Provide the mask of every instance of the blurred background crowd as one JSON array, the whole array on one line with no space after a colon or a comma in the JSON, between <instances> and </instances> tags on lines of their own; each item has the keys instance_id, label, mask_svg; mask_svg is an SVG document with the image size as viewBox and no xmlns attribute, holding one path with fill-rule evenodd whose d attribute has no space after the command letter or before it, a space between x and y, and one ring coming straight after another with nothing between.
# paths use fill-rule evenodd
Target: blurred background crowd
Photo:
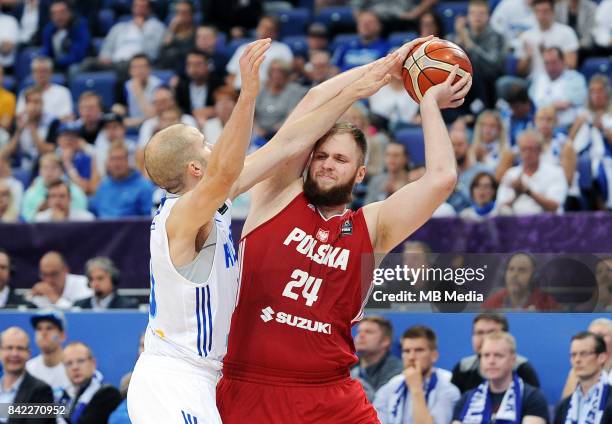
<instances>
[{"instance_id":1,"label":"blurred background crowd","mask_svg":"<svg viewBox=\"0 0 612 424\"><path fill-rule=\"evenodd\" d=\"M0 21L0 145L0 222L78 221L151 215L163 194L149 180L143 165L143 149L153 133L179 121L200 128L209 143L215 143L231 113L241 85L237 62L246 41L270 36L274 41L261 70L262 89L257 100L251 150L255 150L270 139L308 89L342 71L371 62L413 38L432 34L454 41L466 51L474 67L474 85L463 108L445 112L460 175L456 190L433 216L457 216L475 220L497 215L521 215L553 212L612 209L612 122L610 94L612 39L612 0L473 0L469 1L405 0L182 1L114 0L79 2L64 0L1 0ZM382 199L422 175L425 159L418 105L406 94L401 81L393 81L366 101L354 104L343 117L368 134L367 180L355 188L353 208ZM236 217L244 216L248 210L247 196L236 202Z\"/></svg>"}]
</instances>

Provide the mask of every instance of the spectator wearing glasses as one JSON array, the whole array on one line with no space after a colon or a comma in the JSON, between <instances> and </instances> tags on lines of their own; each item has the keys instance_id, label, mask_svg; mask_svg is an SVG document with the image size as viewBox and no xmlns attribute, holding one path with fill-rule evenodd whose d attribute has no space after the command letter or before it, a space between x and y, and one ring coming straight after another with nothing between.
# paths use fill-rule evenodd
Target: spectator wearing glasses
<instances>
[{"instance_id":1,"label":"spectator wearing glasses","mask_svg":"<svg viewBox=\"0 0 612 424\"><path fill-rule=\"evenodd\" d=\"M570 396L564 398L555 410L554 424L573 423L583 423L604 424L612 421L612 388L609 384L607 375L604 369L608 356L605 342L601 336L588 332L581 332L572 337L570 348L570 359L572 370L578 381L576 388Z\"/></svg>"},{"instance_id":2,"label":"spectator wearing glasses","mask_svg":"<svg viewBox=\"0 0 612 424\"><path fill-rule=\"evenodd\" d=\"M118 390L111 385L104 383L103 376L96 368L97 362L90 347L81 342L74 342L67 345L64 350L64 364L75 393L69 393L65 391L61 402L66 404L68 408L68 422L73 423L106 424L110 415L121 401L121 396Z\"/></svg>"},{"instance_id":3,"label":"spectator wearing glasses","mask_svg":"<svg viewBox=\"0 0 612 424\"><path fill-rule=\"evenodd\" d=\"M52 404L53 396L51 388L45 383L29 374L26 368L26 364L31 354L29 337L25 331L18 327L9 327L0 334L0 363L3 369L3 374L0 378L0 398L4 404L23 403L41 403ZM55 417L42 419L38 418L31 418L5 421L10 423L17 422L25 424L55 424Z\"/></svg>"},{"instance_id":4,"label":"spectator wearing glasses","mask_svg":"<svg viewBox=\"0 0 612 424\"><path fill-rule=\"evenodd\" d=\"M91 296L92 292L87 283L87 279L83 276L69 273L69 269L64 258L59 252L53 251L49 251L40 259L39 270L41 281L35 284L28 294L29 300L39 308L48 307L63 309L70 308L75 301Z\"/></svg>"}]
</instances>

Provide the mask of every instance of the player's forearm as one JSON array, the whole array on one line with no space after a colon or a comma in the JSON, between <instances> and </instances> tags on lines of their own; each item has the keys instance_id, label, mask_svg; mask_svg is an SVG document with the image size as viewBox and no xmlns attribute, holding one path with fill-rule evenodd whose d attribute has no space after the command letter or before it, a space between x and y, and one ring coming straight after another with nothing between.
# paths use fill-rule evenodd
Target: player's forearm
<instances>
[{"instance_id":1,"label":"player's forearm","mask_svg":"<svg viewBox=\"0 0 612 424\"><path fill-rule=\"evenodd\" d=\"M213 148L210 160L207 166L207 175L218 175L226 179L231 179L232 183L236 180L243 168L247 148L250 142L254 116L255 102L255 98L248 97L241 95L236 104L230 118L226 124L218 141Z\"/></svg>"},{"instance_id":2,"label":"player's forearm","mask_svg":"<svg viewBox=\"0 0 612 424\"><path fill-rule=\"evenodd\" d=\"M316 141L327 132L344 112L357 98L349 93L342 92L333 99L294 122L284 125L279 131L267 144L247 158L243 170L230 193L230 197L234 198L270 176L281 169L287 173L292 172L293 165L288 164L300 163L301 169Z\"/></svg>"},{"instance_id":3,"label":"player's forearm","mask_svg":"<svg viewBox=\"0 0 612 424\"><path fill-rule=\"evenodd\" d=\"M544 196L534 192L530 192L530 195L545 211L550 212L554 212L558 210L559 204L553 200L549 199Z\"/></svg>"},{"instance_id":4,"label":"player's forearm","mask_svg":"<svg viewBox=\"0 0 612 424\"><path fill-rule=\"evenodd\" d=\"M328 102L339 94L344 89L357 80L366 72L368 65L363 65L344 72L335 76L313 88L310 89L305 97L296 107L287 119L287 122L292 122L302 117L308 113L318 108Z\"/></svg>"},{"instance_id":5,"label":"player's forearm","mask_svg":"<svg viewBox=\"0 0 612 424\"><path fill-rule=\"evenodd\" d=\"M456 162L448 131L444 122L439 108L434 98L426 95L421 103L421 111L423 131L424 130L426 171L425 175L432 178L433 183L446 190L452 191L456 182L457 175L456 166Z\"/></svg>"},{"instance_id":6,"label":"player's forearm","mask_svg":"<svg viewBox=\"0 0 612 424\"><path fill-rule=\"evenodd\" d=\"M348 89L344 89L327 101L290 124L281 128L278 133L279 139L279 143L287 144L287 155L293 156L310 151L318 139L326 133L338 120L351 105L360 99Z\"/></svg>"}]
</instances>

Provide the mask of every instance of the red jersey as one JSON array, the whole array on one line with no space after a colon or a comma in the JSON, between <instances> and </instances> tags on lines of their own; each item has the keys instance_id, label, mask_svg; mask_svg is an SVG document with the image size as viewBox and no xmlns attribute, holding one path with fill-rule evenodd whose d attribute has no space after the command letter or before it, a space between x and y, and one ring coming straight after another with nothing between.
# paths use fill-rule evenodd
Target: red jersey
<instances>
[{"instance_id":1,"label":"red jersey","mask_svg":"<svg viewBox=\"0 0 612 424\"><path fill-rule=\"evenodd\" d=\"M301 192L278 214L252 231L241 240L241 282L237 306L232 317L227 353L224 362L224 375L249 379L268 376L290 382L322 382L348 374L348 368L357 361L351 330L352 324L360 319L371 287L373 267L373 250L362 210L355 212L349 210L326 220Z\"/></svg>"}]
</instances>

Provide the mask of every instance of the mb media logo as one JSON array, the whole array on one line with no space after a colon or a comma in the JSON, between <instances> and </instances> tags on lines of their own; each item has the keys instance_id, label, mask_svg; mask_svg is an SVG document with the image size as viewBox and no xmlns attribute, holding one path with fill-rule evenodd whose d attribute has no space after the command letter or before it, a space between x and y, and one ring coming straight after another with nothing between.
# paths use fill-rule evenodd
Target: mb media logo
<instances>
[{"instance_id":1,"label":"mb media logo","mask_svg":"<svg viewBox=\"0 0 612 424\"><path fill-rule=\"evenodd\" d=\"M278 323L314 332L327 334L331 334L331 324L317 321L313 321L309 319L292 315L284 312L276 312L269 306L261 310L263 311L260 317L264 322L268 322L274 319Z\"/></svg>"},{"instance_id":2,"label":"mb media logo","mask_svg":"<svg viewBox=\"0 0 612 424\"><path fill-rule=\"evenodd\" d=\"M261 319L265 322L267 322L273 319L273 315L274 313L273 309L269 306L264 309L262 309L262 314L260 315Z\"/></svg>"}]
</instances>

